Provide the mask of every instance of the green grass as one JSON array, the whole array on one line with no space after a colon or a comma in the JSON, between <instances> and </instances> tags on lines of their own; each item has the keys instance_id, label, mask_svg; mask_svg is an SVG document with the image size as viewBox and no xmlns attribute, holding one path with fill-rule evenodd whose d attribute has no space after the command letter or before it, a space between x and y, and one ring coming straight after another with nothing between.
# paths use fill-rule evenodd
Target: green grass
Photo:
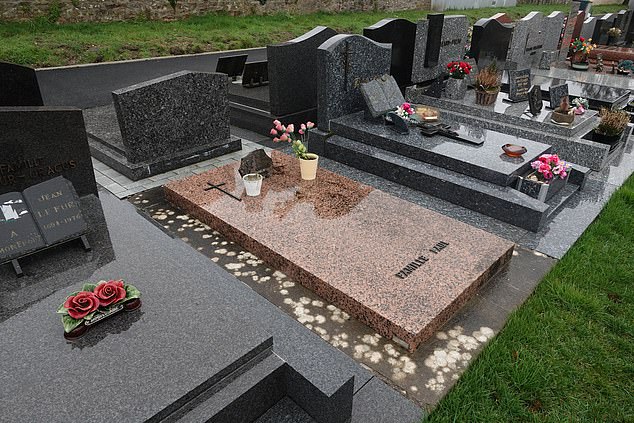
<instances>
[{"instance_id":1,"label":"green grass","mask_svg":"<svg viewBox=\"0 0 634 423\"><path fill-rule=\"evenodd\" d=\"M634 422L634 175L612 197L598 218L565 256L542 281L528 301L515 312L497 337L491 342L426 421L431 422L510 422L524 421L567 422Z\"/></svg>"},{"instance_id":2,"label":"green grass","mask_svg":"<svg viewBox=\"0 0 634 423\"><path fill-rule=\"evenodd\" d=\"M363 28L387 17L401 17L415 21L425 16L429 12L419 11L332 14L320 13L293 16L285 14L236 17L214 14L171 22L153 21L143 21L104 23L56 24L42 17L29 22L0 22L0 60L36 67L45 67L163 56L172 54L195 53L265 46L270 43L285 41L302 34L318 25L325 25L346 33L361 33ZM509 8L493 8L453 12L466 14L473 22L482 17L488 17L500 11L507 12L514 19L521 18L534 9L547 13L568 8L564 5L528 6ZM593 13L615 12L624 7L619 5L593 6Z\"/></svg>"}]
</instances>

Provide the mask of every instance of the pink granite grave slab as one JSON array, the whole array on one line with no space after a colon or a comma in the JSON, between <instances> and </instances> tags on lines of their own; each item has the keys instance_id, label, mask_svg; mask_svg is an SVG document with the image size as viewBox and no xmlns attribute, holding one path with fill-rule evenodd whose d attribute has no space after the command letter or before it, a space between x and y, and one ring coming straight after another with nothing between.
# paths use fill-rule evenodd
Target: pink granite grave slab
<instances>
[{"instance_id":1,"label":"pink granite grave slab","mask_svg":"<svg viewBox=\"0 0 634 423\"><path fill-rule=\"evenodd\" d=\"M164 187L167 199L173 204L239 244L327 300L376 330L380 334L404 345L411 351L428 338L477 292L478 288L511 259L513 246L511 242L334 173L319 168L316 181L301 181L298 159L273 151L274 175L264 180L260 197L247 197L235 163L168 184ZM216 189L206 190L208 183L225 184L221 188L237 197L240 201Z\"/></svg>"}]
</instances>

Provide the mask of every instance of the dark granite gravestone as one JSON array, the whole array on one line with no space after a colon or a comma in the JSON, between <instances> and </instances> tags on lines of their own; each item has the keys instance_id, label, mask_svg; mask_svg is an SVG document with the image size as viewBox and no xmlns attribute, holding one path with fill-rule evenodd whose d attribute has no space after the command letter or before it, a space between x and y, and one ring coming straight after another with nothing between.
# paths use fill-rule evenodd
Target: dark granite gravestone
<instances>
[{"instance_id":1,"label":"dark granite gravestone","mask_svg":"<svg viewBox=\"0 0 634 423\"><path fill-rule=\"evenodd\" d=\"M444 80L443 76L438 76L427 89L425 93L425 95L435 98L441 98L444 86Z\"/></svg>"},{"instance_id":2,"label":"dark granite gravestone","mask_svg":"<svg viewBox=\"0 0 634 423\"><path fill-rule=\"evenodd\" d=\"M468 38L468 30L469 26L468 19L462 15L445 16L441 14L430 14L427 19L421 20L417 23L416 38L414 49L414 58L412 72L412 82L417 84L432 80L444 72L449 62L463 59ZM437 35L440 30L440 36Z\"/></svg>"},{"instance_id":3,"label":"dark granite gravestone","mask_svg":"<svg viewBox=\"0 0 634 423\"><path fill-rule=\"evenodd\" d=\"M538 85L534 85L529 91L528 96L529 106L529 110L532 115L536 116L540 114L543 107L543 103L541 91L541 87Z\"/></svg>"},{"instance_id":4,"label":"dark granite gravestone","mask_svg":"<svg viewBox=\"0 0 634 423\"><path fill-rule=\"evenodd\" d=\"M392 111L403 104L405 100L394 77L390 75L384 75L384 76L362 83L360 88L368 109L372 117L376 118L383 115L389 111Z\"/></svg>"},{"instance_id":5,"label":"dark granite gravestone","mask_svg":"<svg viewBox=\"0 0 634 423\"><path fill-rule=\"evenodd\" d=\"M477 62L479 67L484 68L495 60L501 66L505 64L513 32L513 25L504 24L494 19L480 19L474 24L470 54Z\"/></svg>"},{"instance_id":6,"label":"dark granite gravestone","mask_svg":"<svg viewBox=\"0 0 634 423\"><path fill-rule=\"evenodd\" d=\"M521 70L509 70L509 95L508 99L513 102L517 102L526 101L528 98L528 93L531 86L531 73L530 69L525 69Z\"/></svg>"},{"instance_id":7,"label":"dark granite gravestone","mask_svg":"<svg viewBox=\"0 0 634 423\"><path fill-rule=\"evenodd\" d=\"M537 66L541 58L541 53L544 48L544 15L540 12L532 12L516 23L510 47L507 66L508 69L518 69L529 68Z\"/></svg>"},{"instance_id":8,"label":"dark granite gravestone","mask_svg":"<svg viewBox=\"0 0 634 423\"><path fill-rule=\"evenodd\" d=\"M318 86L318 125L320 129L328 131L330 120L363 109L365 104L360 88L361 83L389 73L391 61L391 49L389 45L377 43L365 37L358 35L336 35L325 42L318 49L318 58L319 66L317 73L319 79Z\"/></svg>"},{"instance_id":9,"label":"dark granite gravestone","mask_svg":"<svg viewBox=\"0 0 634 423\"><path fill-rule=\"evenodd\" d=\"M0 106L43 106L43 103L37 78L35 70L31 68L10 63L0 62Z\"/></svg>"},{"instance_id":10,"label":"dark granite gravestone","mask_svg":"<svg viewBox=\"0 0 634 423\"><path fill-rule=\"evenodd\" d=\"M314 109L317 105L317 78L313 71L318 66L317 57L317 48L324 42L336 34L334 30L323 26L319 26L299 37L284 43L267 46L267 55L269 70L269 93L270 113L275 116L281 116L310 109Z\"/></svg>"},{"instance_id":11,"label":"dark granite gravestone","mask_svg":"<svg viewBox=\"0 0 634 423\"><path fill-rule=\"evenodd\" d=\"M592 37L593 43L600 45L604 45L607 44L608 38L608 30L613 26L615 18L615 14L609 13L603 16L597 20Z\"/></svg>"},{"instance_id":12,"label":"dark granite gravestone","mask_svg":"<svg viewBox=\"0 0 634 423\"><path fill-rule=\"evenodd\" d=\"M253 87L260 86L268 84L269 80L268 73L268 61L259 61L255 62L250 62L245 64L242 77L242 86L247 87Z\"/></svg>"},{"instance_id":13,"label":"dark granite gravestone","mask_svg":"<svg viewBox=\"0 0 634 423\"><path fill-rule=\"evenodd\" d=\"M628 44L632 43L633 40L634 42L634 18L633 14L634 12L630 8L631 15L630 13L630 18L625 31L625 42Z\"/></svg>"},{"instance_id":14,"label":"dark granite gravestone","mask_svg":"<svg viewBox=\"0 0 634 423\"><path fill-rule=\"evenodd\" d=\"M559 107L562 98L569 96L569 90L567 84L562 84L560 85L551 86L549 90L550 96L550 108L554 109Z\"/></svg>"},{"instance_id":15,"label":"dark granite gravestone","mask_svg":"<svg viewBox=\"0 0 634 423\"><path fill-rule=\"evenodd\" d=\"M227 56L219 58L218 59L215 72L227 74L232 80L236 80L238 76L242 75L244 68L248 55L236 55L232 56Z\"/></svg>"},{"instance_id":16,"label":"dark granite gravestone","mask_svg":"<svg viewBox=\"0 0 634 423\"><path fill-rule=\"evenodd\" d=\"M62 175L72 183L80 196L98 193L81 110L71 108L53 107L0 107L0 190L0 194L17 191L22 191L28 187L57 176Z\"/></svg>"},{"instance_id":17,"label":"dark granite gravestone","mask_svg":"<svg viewBox=\"0 0 634 423\"><path fill-rule=\"evenodd\" d=\"M562 40L560 46L560 58L565 59L568 54L570 45L578 16L579 9L580 5L579 2L571 2L570 10L566 18L565 22L565 26L563 31Z\"/></svg>"},{"instance_id":18,"label":"dark granite gravestone","mask_svg":"<svg viewBox=\"0 0 634 423\"><path fill-rule=\"evenodd\" d=\"M390 73L394 78L399 86L407 86L412 84L411 79L416 33L417 28L416 24L405 19L400 19L391 18L384 19L369 27L364 28L363 35L379 43L390 43L392 46L392 53Z\"/></svg>"},{"instance_id":19,"label":"dark granite gravestone","mask_svg":"<svg viewBox=\"0 0 634 423\"><path fill-rule=\"evenodd\" d=\"M183 71L118 90L113 92L114 103L127 160L132 163L137 163L175 156L182 152L201 151L227 144L230 140L227 95L227 77L222 74Z\"/></svg>"},{"instance_id":20,"label":"dark granite gravestone","mask_svg":"<svg viewBox=\"0 0 634 423\"><path fill-rule=\"evenodd\" d=\"M266 153L264 149L258 149L251 152L242 158L238 171L241 176L248 174L256 173L261 174L264 178L271 176L273 171L273 163L271 158Z\"/></svg>"}]
</instances>

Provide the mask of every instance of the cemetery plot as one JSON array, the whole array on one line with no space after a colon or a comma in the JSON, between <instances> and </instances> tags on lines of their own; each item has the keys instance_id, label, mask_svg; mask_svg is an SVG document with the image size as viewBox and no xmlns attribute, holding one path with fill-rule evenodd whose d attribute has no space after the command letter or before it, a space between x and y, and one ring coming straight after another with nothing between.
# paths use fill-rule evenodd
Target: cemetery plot
<instances>
[{"instance_id":1,"label":"cemetery plot","mask_svg":"<svg viewBox=\"0 0 634 423\"><path fill-rule=\"evenodd\" d=\"M320 169L316 181L300 183L299 167L295 159L273 151L274 167L278 170L263 182L262 193L259 197L244 197L244 189L235 164L166 185L165 191L169 201L247 248L274 266L375 329L383 335L403 344L411 350L428 337L476 292L478 288L510 259L513 248L512 243L330 172ZM224 182L226 190L243 199L240 203L218 190L204 191L209 181L215 184Z\"/></svg>"}]
</instances>

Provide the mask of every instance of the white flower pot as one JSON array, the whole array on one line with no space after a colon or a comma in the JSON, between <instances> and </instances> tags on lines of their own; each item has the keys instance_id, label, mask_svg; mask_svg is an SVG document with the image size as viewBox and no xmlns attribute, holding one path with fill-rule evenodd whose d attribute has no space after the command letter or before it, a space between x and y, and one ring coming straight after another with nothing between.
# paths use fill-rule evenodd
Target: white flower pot
<instances>
[{"instance_id":1,"label":"white flower pot","mask_svg":"<svg viewBox=\"0 0 634 423\"><path fill-rule=\"evenodd\" d=\"M247 174L242 177L246 192L246 195L252 197L260 195L263 177L260 174L255 173L251 174Z\"/></svg>"},{"instance_id":2,"label":"white flower pot","mask_svg":"<svg viewBox=\"0 0 634 423\"><path fill-rule=\"evenodd\" d=\"M305 155L311 159L306 160L299 158L300 164L301 178L304 180L313 180L316 178L316 174L318 166L318 162L319 156L313 153L308 153Z\"/></svg>"}]
</instances>

